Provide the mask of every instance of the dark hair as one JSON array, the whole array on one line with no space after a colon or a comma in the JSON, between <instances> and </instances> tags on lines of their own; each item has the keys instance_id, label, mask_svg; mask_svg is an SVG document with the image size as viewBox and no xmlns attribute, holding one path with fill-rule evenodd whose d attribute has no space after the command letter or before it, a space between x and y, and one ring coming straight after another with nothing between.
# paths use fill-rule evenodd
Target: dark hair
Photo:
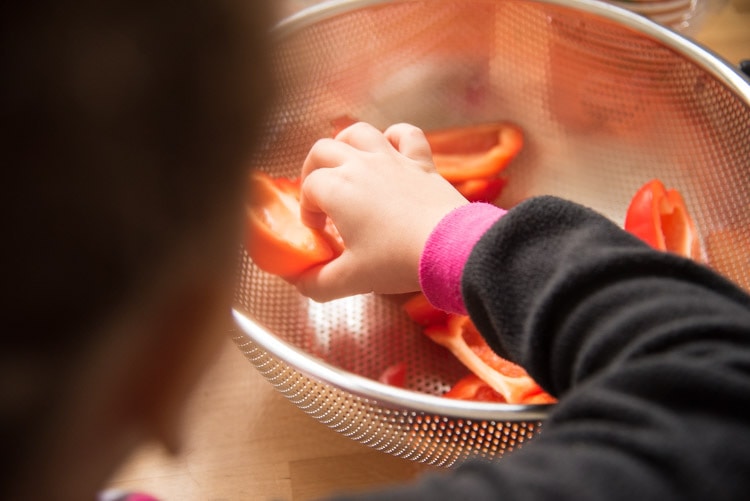
<instances>
[{"instance_id":1,"label":"dark hair","mask_svg":"<svg viewBox=\"0 0 750 501\"><path fill-rule=\"evenodd\" d=\"M270 96L271 82L267 59L267 34L270 18L265 2L255 0L109 1L62 1L6 2L0 9L0 82L2 193L2 337L0 353L0 431L5 455L22 454L38 420L54 407L56 389L81 350L90 343L94 325L139 291L168 261L181 243L197 239L240 201L248 154ZM41 382L28 378L39 372L57 375ZM14 473L5 467L3 477Z\"/></svg>"}]
</instances>

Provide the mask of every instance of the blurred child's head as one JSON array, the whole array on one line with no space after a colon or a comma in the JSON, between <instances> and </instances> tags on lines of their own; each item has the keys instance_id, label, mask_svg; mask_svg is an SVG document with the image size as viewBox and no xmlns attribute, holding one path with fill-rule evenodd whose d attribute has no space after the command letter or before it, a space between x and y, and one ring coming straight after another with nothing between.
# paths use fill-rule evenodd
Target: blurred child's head
<instances>
[{"instance_id":1,"label":"blurred child's head","mask_svg":"<svg viewBox=\"0 0 750 501\"><path fill-rule=\"evenodd\" d=\"M222 338L214 322L228 316L241 223L244 176L270 93L266 38L271 19L265 2L230 0L164 2L154 1L56 1L12 2L0 8L0 84L2 183L2 338L0 352L0 427L5 460L0 478L1 499L84 499L92 494L139 441L156 438L171 446L180 404Z\"/></svg>"}]
</instances>

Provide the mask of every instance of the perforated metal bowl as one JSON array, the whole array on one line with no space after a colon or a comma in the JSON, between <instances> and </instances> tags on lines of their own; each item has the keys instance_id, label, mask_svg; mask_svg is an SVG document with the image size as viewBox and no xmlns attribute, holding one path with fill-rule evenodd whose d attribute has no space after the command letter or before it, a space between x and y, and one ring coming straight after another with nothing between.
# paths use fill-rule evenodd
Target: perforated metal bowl
<instances>
[{"instance_id":1,"label":"perforated metal bowl","mask_svg":"<svg viewBox=\"0 0 750 501\"><path fill-rule=\"evenodd\" d=\"M315 139L330 135L332 118L347 113L380 127L405 120L427 129L497 120L514 121L526 131L526 147L507 172L509 184L498 203L508 208L531 194L555 194L590 205L621 224L629 200L641 184L655 176L683 192L701 234L707 262L743 286L750 288L750 85L741 74L706 51L669 30L619 8L589 1L475 0L342 1L308 9L282 23L276 31L278 45L274 58L279 80L280 103L269 119L265 140L253 166L279 176L295 176ZM467 371L448 353L425 338L400 309L403 298L367 295L321 304L308 301L282 280L260 272L244 254L236 294L237 344L254 366L284 395L310 415L346 436L391 454L431 464L449 465L470 455L498 458L538 434L549 408L454 401L439 396ZM375 381L384 368L402 360L409 366L407 389L392 388Z\"/></svg>"}]
</instances>

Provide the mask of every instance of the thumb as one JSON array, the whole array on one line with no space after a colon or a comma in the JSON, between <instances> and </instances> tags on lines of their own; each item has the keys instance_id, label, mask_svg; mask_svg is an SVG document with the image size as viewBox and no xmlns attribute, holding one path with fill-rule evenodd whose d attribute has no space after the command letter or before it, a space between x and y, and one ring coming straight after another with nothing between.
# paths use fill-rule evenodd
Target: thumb
<instances>
[{"instance_id":1,"label":"thumb","mask_svg":"<svg viewBox=\"0 0 750 501\"><path fill-rule=\"evenodd\" d=\"M294 284L297 289L301 294L318 302L325 302L348 296L370 292L372 288L367 285L364 280L356 276L355 270L362 267L356 265L354 257L347 249L340 256L329 262L311 268L300 275Z\"/></svg>"}]
</instances>

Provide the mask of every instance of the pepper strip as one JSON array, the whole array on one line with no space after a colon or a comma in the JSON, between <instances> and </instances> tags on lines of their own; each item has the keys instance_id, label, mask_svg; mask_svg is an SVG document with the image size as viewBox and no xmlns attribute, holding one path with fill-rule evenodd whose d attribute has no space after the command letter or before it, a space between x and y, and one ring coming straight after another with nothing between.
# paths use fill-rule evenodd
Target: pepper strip
<instances>
[{"instance_id":1,"label":"pepper strip","mask_svg":"<svg viewBox=\"0 0 750 501\"><path fill-rule=\"evenodd\" d=\"M467 186L460 186L464 182L474 180L485 180L489 190L496 191L490 199L494 199L501 191L505 183L501 181L491 182L523 148L524 136L522 130L514 124L507 122L492 122L483 124L424 131L425 136L431 148L436 169L444 178L461 189L468 190ZM334 137L345 128L357 122L356 118L346 115L342 115L331 120Z\"/></svg>"},{"instance_id":2,"label":"pepper strip","mask_svg":"<svg viewBox=\"0 0 750 501\"><path fill-rule=\"evenodd\" d=\"M423 331L430 339L446 348L467 368L505 398L508 403L520 403L528 397L540 393L540 387L522 368L496 355L486 344L481 336L472 331L473 325L467 315L451 315L446 325L429 326ZM506 375L488 363L487 360L493 361L493 357L499 359L505 368L504 372L508 372L509 364L518 370L517 375Z\"/></svg>"},{"instance_id":3,"label":"pepper strip","mask_svg":"<svg viewBox=\"0 0 750 501\"><path fill-rule=\"evenodd\" d=\"M434 163L438 172L452 184L473 179L494 177L506 167L510 161L514 159L523 147L524 137L520 127L507 122L497 122L471 126L429 131L425 133L432 150Z\"/></svg>"},{"instance_id":4,"label":"pepper strip","mask_svg":"<svg viewBox=\"0 0 750 501\"><path fill-rule=\"evenodd\" d=\"M653 179L642 186L630 201L623 229L640 238L655 249L676 253L686 257L698 260L700 256L700 244L695 224L690 216L682 196L676 189L667 189L659 179Z\"/></svg>"}]
</instances>

